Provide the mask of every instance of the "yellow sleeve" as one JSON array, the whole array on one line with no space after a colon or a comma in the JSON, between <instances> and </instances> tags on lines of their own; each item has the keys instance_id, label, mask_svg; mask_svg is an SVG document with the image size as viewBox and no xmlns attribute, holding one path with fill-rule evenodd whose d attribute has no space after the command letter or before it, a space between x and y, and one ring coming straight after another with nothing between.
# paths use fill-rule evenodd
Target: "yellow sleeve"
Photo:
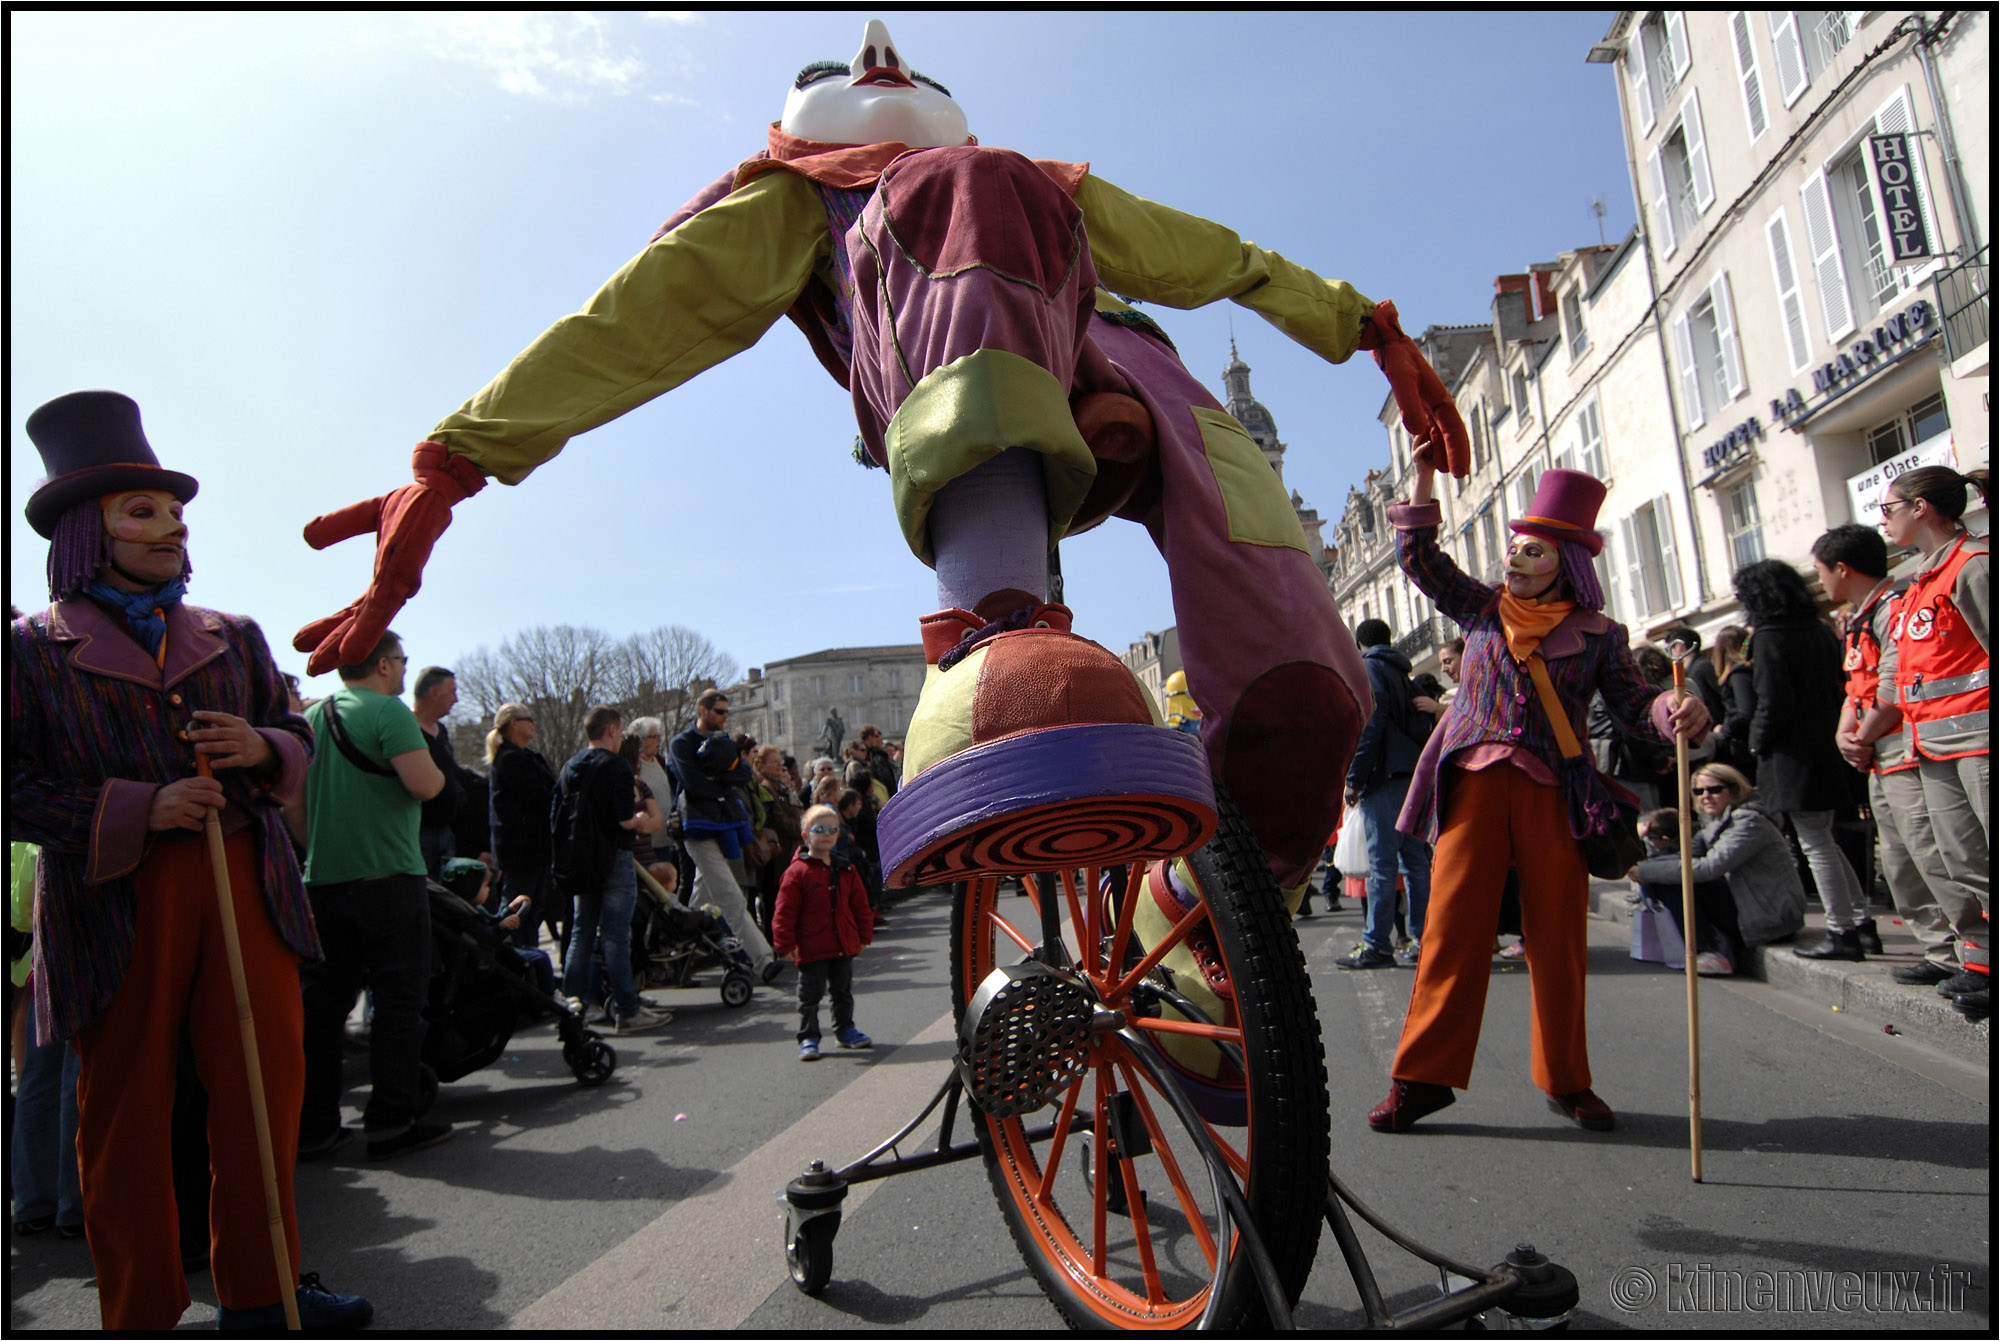
<instances>
[{"instance_id":1,"label":"yellow sleeve","mask_svg":"<svg viewBox=\"0 0 2000 1341\"><path fill-rule=\"evenodd\" d=\"M1100 284L1114 293L1179 309L1192 309L1227 297L1260 314L1292 338L1332 362L1343 362L1354 352L1362 320L1376 305L1344 281L1328 281L1214 222L1132 195L1090 173L1080 183L1074 198L1081 209Z\"/></svg>"},{"instance_id":2,"label":"yellow sleeve","mask_svg":"<svg viewBox=\"0 0 2000 1341\"><path fill-rule=\"evenodd\" d=\"M773 172L757 178L682 223L621 268L579 312L558 320L476 395L429 434L506 484L518 484L537 466L557 455L571 437L602 425L751 346L796 301L830 243L825 212L811 183L791 172Z\"/></svg>"}]
</instances>

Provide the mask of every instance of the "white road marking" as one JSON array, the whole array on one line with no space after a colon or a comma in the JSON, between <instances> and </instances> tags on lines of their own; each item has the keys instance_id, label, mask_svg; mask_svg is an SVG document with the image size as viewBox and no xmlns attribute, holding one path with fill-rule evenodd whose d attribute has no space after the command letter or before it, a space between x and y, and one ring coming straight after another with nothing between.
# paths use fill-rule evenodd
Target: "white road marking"
<instances>
[{"instance_id":1,"label":"white road marking","mask_svg":"<svg viewBox=\"0 0 2000 1341\"><path fill-rule=\"evenodd\" d=\"M930 1057L899 1064L893 1052L774 1138L512 1317L509 1329L538 1331L614 1329L716 1331L737 1328L777 1287L790 1285L782 1243L783 1209L773 1197L815 1157L837 1160L856 1157L855 1132L889 1134L918 1109L945 1079L941 1068ZM954 1035L949 1011L909 1040L912 1046L947 1040ZM881 1184L877 1181L852 1185L842 1206L852 1215ZM922 1131L905 1148L921 1148ZM935 1132L935 1115L926 1130Z\"/></svg>"}]
</instances>

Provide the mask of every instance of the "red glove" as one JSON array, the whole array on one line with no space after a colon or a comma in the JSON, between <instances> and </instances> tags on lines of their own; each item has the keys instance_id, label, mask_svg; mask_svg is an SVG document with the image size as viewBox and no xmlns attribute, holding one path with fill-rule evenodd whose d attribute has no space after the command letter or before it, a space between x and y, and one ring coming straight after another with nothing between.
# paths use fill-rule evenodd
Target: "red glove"
<instances>
[{"instance_id":1,"label":"red glove","mask_svg":"<svg viewBox=\"0 0 2000 1341\"><path fill-rule=\"evenodd\" d=\"M397 611L420 587L423 567L434 543L451 522L451 506L484 488L486 478L469 459L452 454L442 443L426 440L416 446L411 461L416 483L313 519L304 527L304 539L315 551L360 534L375 533L378 539L374 576L362 598L338 613L304 626L293 639L294 650L310 653L309 676L359 662L375 647Z\"/></svg>"},{"instance_id":2,"label":"red glove","mask_svg":"<svg viewBox=\"0 0 2000 1341\"><path fill-rule=\"evenodd\" d=\"M1358 348L1370 351L1388 379L1405 427L1415 442L1415 458L1456 477L1465 477L1471 469L1470 446L1466 428L1447 389L1416 344L1401 330L1394 302L1379 302L1372 316L1363 319Z\"/></svg>"}]
</instances>

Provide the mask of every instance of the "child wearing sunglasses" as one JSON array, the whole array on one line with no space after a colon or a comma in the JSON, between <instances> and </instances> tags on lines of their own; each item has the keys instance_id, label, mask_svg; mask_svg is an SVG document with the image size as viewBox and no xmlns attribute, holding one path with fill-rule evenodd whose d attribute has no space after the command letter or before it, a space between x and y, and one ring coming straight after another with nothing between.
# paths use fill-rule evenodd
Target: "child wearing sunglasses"
<instances>
[{"instance_id":1,"label":"child wearing sunglasses","mask_svg":"<svg viewBox=\"0 0 2000 1341\"><path fill-rule=\"evenodd\" d=\"M781 880L773 916L773 951L798 965L799 1057L803 1063L820 1059L819 1003L830 987L836 1039L842 1049L870 1049L873 1041L853 1024L852 974L854 957L871 942L874 922L862 878L850 860L835 849L843 828L838 813L827 805L814 805L802 816L803 843Z\"/></svg>"}]
</instances>

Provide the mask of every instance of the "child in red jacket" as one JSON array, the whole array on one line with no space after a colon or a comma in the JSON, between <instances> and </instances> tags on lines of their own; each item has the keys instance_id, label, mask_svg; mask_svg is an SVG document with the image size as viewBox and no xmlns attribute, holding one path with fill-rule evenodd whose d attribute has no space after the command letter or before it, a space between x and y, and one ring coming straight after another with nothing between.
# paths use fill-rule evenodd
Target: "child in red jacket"
<instances>
[{"instance_id":1,"label":"child in red jacket","mask_svg":"<svg viewBox=\"0 0 2000 1341\"><path fill-rule=\"evenodd\" d=\"M839 815L830 807L816 804L802 816L803 843L780 882L773 918L773 951L798 965L799 1058L806 1062L819 1060L819 1001L830 985L836 1037L842 1049L867 1049L873 1041L853 1024L852 960L872 939L873 921L863 880L851 863L833 852L841 830Z\"/></svg>"}]
</instances>

